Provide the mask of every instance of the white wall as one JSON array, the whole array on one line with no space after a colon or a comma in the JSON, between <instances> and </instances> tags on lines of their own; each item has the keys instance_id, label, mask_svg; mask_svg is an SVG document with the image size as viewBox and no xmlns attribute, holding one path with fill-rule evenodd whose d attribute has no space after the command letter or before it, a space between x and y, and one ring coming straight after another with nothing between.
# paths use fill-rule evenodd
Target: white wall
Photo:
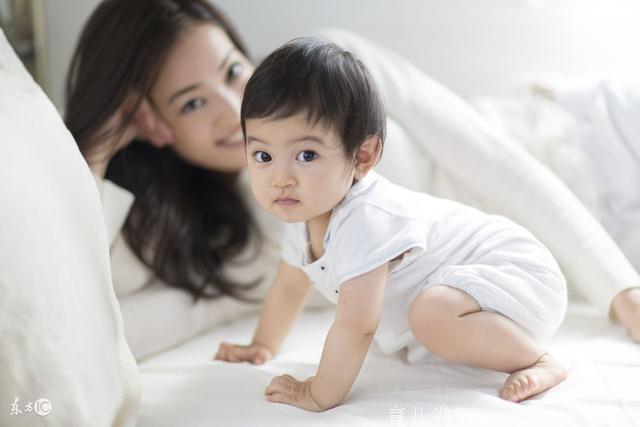
<instances>
[{"instance_id":1,"label":"white wall","mask_svg":"<svg viewBox=\"0 0 640 427\"><path fill-rule=\"evenodd\" d=\"M48 95L58 109L62 110L64 99L64 86L69 63L83 25L99 1L95 0L44 0L45 25L45 41L47 71L46 80Z\"/></svg>"},{"instance_id":2,"label":"white wall","mask_svg":"<svg viewBox=\"0 0 640 427\"><path fill-rule=\"evenodd\" d=\"M216 4L224 10L239 29L254 57L259 60L269 51L291 38L304 35L317 28L327 26L347 28L356 31L396 50L463 96L502 95L510 93L515 79L532 70L553 70L572 76L595 73L617 72L634 76L640 76L640 1L635 0L323 0L216 0ZM46 2L50 96L58 106L62 106L62 84L80 27L98 0L55 0Z\"/></svg>"}]
</instances>

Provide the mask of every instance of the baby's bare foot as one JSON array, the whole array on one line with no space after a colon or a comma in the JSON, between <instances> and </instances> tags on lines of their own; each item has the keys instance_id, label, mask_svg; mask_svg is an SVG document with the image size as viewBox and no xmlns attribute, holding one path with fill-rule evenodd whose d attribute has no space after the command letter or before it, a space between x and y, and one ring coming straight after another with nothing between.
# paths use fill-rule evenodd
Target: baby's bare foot
<instances>
[{"instance_id":1,"label":"baby's bare foot","mask_svg":"<svg viewBox=\"0 0 640 427\"><path fill-rule=\"evenodd\" d=\"M613 310L615 315L627 329L632 339L636 342L640 343L640 288L631 288L621 292L614 298L613 305Z\"/></svg>"},{"instance_id":2,"label":"baby's bare foot","mask_svg":"<svg viewBox=\"0 0 640 427\"><path fill-rule=\"evenodd\" d=\"M528 398L543 392L553 387L566 379L566 371L564 367L547 353L545 353L532 365L521 370L512 373L507 379L500 393L500 398L514 402L520 402Z\"/></svg>"}]
</instances>

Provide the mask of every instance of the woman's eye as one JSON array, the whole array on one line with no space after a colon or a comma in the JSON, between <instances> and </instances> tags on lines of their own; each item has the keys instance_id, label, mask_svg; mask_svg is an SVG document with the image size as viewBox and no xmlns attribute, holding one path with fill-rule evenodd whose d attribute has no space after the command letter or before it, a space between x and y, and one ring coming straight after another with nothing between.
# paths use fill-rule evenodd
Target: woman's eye
<instances>
[{"instance_id":1,"label":"woman's eye","mask_svg":"<svg viewBox=\"0 0 640 427\"><path fill-rule=\"evenodd\" d=\"M231 82L238 78L242 73L243 69L243 65L239 62L234 62L236 63L232 63L228 69L227 74L227 79L230 83Z\"/></svg>"},{"instance_id":2,"label":"woman's eye","mask_svg":"<svg viewBox=\"0 0 640 427\"><path fill-rule=\"evenodd\" d=\"M314 160L319 156L316 152L308 150L307 150L300 152L295 159L303 162L309 162Z\"/></svg>"},{"instance_id":3,"label":"woman's eye","mask_svg":"<svg viewBox=\"0 0 640 427\"><path fill-rule=\"evenodd\" d=\"M204 99L200 98L194 98L196 99L189 100L181 109L181 113L187 113L191 111L196 110L202 107L205 103Z\"/></svg>"},{"instance_id":4,"label":"woman's eye","mask_svg":"<svg viewBox=\"0 0 640 427\"><path fill-rule=\"evenodd\" d=\"M263 151L258 151L253 154L253 157L257 162L261 163L265 163L271 161L271 156L267 153Z\"/></svg>"}]
</instances>

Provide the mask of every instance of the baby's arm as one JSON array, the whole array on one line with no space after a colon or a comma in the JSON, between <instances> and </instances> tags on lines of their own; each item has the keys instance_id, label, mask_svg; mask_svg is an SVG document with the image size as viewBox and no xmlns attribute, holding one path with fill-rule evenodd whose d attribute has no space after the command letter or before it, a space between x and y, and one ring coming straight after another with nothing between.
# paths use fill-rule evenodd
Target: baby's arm
<instances>
[{"instance_id":1,"label":"baby's arm","mask_svg":"<svg viewBox=\"0 0 640 427\"><path fill-rule=\"evenodd\" d=\"M275 280L268 293L262 309L260 320L251 344L245 346L225 343L221 344L215 359L236 362L248 361L254 363L264 363L275 355L293 323L300 313L307 299L311 285L307 275L300 269L281 261Z\"/></svg>"},{"instance_id":2,"label":"baby's arm","mask_svg":"<svg viewBox=\"0 0 640 427\"><path fill-rule=\"evenodd\" d=\"M275 402L285 403L314 411L322 411L336 406L342 402L352 386L360 369L378 325L389 265L386 263L372 271L345 282L341 287L335 320L327 335L320 363L316 376L301 382L288 375L276 377L266 390L268 400Z\"/></svg>"}]
</instances>

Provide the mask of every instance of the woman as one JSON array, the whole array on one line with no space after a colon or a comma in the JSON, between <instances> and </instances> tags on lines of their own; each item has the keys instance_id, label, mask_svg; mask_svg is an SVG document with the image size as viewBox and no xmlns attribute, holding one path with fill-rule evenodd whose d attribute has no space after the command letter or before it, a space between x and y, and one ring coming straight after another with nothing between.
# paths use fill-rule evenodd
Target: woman
<instances>
[{"instance_id":1,"label":"woman","mask_svg":"<svg viewBox=\"0 0 640 427\"><path fill-rule=\"evenodd\" d=\"M137 291L154 276L169 286L183 289L196 298L211 298L224 295L241 298L261 275L234 281L226 268L241 259L254 259L257 251L266 252L265 246L257 246L259 231L250 206L252 199L246 195L241 173L245 160L239 113L243 88L253 69L242 43L228 21L207 1L151 0L107 0L99 5L84 29L72 61L68 80L66 122L95 175L108 181L100 180L106 221L114 242L111 250L114 281L117 293L124 295ZM630 289L619 293L612 303L612 310L630 330L634 339L640 340L640 290ZM260 231L274 234L267 242L277 244L277 228L263 224Z\"/></svg>"},{"instance_id":2,"label":"woman","mask_svg":"<svg viewBox=\"0 0 640 427\"><path fill-rule=\"evenodd\" d=\"M241 312L259 307L227 301L202 301L194 307L191 300L228 296L248 298L246 291L261 280L266 283L271 271L270 261L278 250L268 239L262 243L255 221L269 221L264 216L254 219L249 207L253 201L245 195L238 174L244 166L244 148L239 119L239 107L243 88L253 69L241 40L221 13L204 1L144 0L115 0L101 3L86 24L71 63L67 84L66 121L99 184L111 246L112 273L115 290L120 301L131 347L137 359L152 354L200 332L236 311ZM152 312L154 327L149 327L149 316L137 308L143 305ZM267 252L276 251L271 257L256 257L256 251ZM267 223L260 227L268 232L275 229Z\"/></svg>"},{"instance_id":3,"label":"woman","mask_svg":"<svg viewBox=\"0 0 640 427\"><path fill-rule=\"evenodd\" d=\"M247 244L253 220L236 187L237 174L244 166L244 149L242 135L237 116L243 87L252 70L243 46L231 27L219 13L205 2L147 1L125 1L102 2L87 24L72 61L69 77L66 122L95 175L106 178L134 194L135 200L123 229L124 236L134 253L159 278L172 285L184 288L195 296L237 295L242 286L223 278L220 267L228 258L238 254Z\"/></svg>"}]
</instances>

